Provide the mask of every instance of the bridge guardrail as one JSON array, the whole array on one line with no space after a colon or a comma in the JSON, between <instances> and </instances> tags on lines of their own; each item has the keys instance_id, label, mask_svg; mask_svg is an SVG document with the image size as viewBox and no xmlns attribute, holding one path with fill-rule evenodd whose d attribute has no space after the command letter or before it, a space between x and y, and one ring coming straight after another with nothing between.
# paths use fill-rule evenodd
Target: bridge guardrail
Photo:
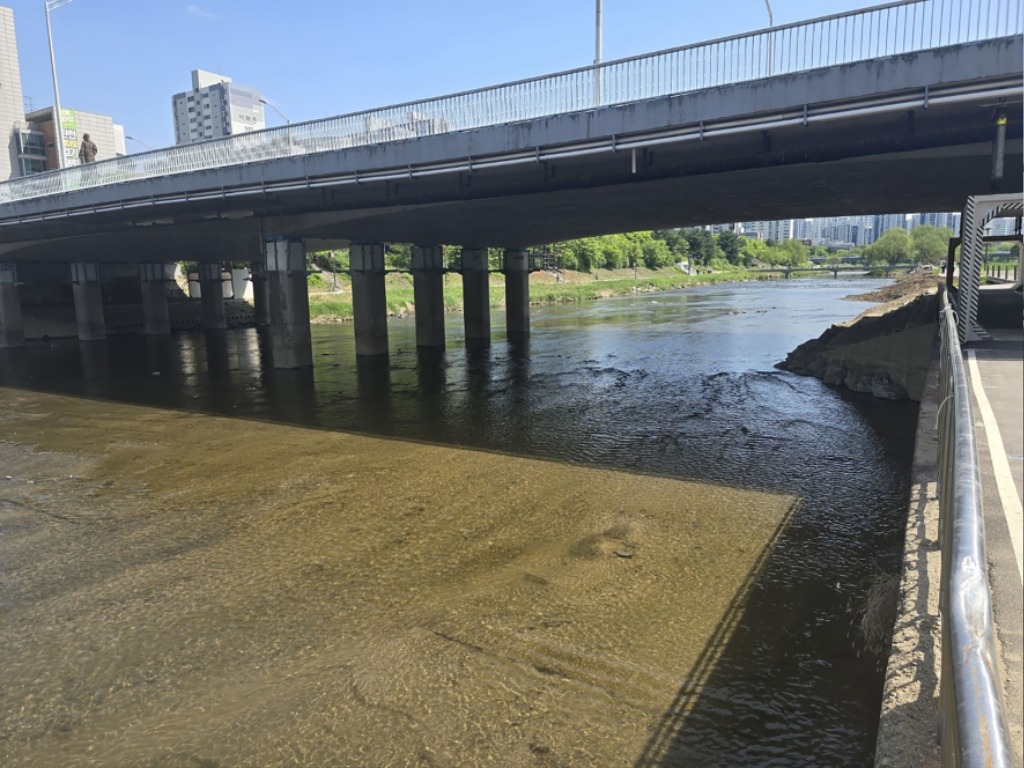
<instances>
[{"instance_id":1,"label":"bridge guardrail","mask_svg":"<svg viewBox=\"0 0 1024 768\"><path fill-rule=\"evenodd\" d=\"M940 706L943 765L955 768L1009 768L1015 763L1004 709L1001 679L997 662L985 548L985 534L980 481L971 402L954 313L943 286L940 325L941 344L938 424L939 456L940 539L942 556L940 598L941 630L941 657Z\"/></svg>"},{"instance_id":2,"label":"bridge guardrail","mask_svg":"<svg viewBox=\"0 0 1024 768\"><path fill-rule=\"evenodd\" d=\"M1021 34L1021 0L901 0L842 14L837 14L471 91L128 156L0 183L0 204L116 183L349 148L473 129L598 108L933 48Z\"/></svg>"}]
</instances>

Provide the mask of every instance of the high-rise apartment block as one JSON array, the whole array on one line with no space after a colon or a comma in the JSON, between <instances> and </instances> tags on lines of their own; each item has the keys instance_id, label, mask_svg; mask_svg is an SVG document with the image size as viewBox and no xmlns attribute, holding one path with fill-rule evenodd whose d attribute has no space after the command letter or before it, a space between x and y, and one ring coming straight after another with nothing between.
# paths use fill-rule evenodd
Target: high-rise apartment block
<instances>
[{"instance_id":1,"label":"high-rise apartment block","mask_svg":"<svg viewBox=\"0 0 1024 768\"><path fill-rule=\"evenodd\" d=\"M185 144L258 130L265 128L265 118L261 94L253 89L234 84L230 78L201 70L193 70L192 75L192 90L174 95L172 101L176 144Z\"/></svg>"},{"instance_id":2,"label":"high-rise apartment block","mask_svg":"<svg viewBox=\"0 0 1024 768\"><path fill-rule=\"evenodd\" d=\"M742 228L744 232L755 233L757 238L765 241L780 242L793 238L795 221L791 219L783 219L785 220L744 222Z\"/></svg>"}]
</instances>

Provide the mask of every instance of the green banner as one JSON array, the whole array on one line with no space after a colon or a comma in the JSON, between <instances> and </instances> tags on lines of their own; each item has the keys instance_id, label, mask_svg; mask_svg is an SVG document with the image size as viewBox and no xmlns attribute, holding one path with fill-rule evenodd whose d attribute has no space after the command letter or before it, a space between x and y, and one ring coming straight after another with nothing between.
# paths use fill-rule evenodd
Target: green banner
<instances>
[{"instance_id":1,"label":"green banner","mask_svg":"<svg viewBox=\"0 0 1024 768\"><path fill-rule=\"evenodd\" d=\"M61 108L61 143L64 154L64 167L69 167L78 164L79 139L77 127L77 114L75 110Z\"/></svg>"}]
</instances>

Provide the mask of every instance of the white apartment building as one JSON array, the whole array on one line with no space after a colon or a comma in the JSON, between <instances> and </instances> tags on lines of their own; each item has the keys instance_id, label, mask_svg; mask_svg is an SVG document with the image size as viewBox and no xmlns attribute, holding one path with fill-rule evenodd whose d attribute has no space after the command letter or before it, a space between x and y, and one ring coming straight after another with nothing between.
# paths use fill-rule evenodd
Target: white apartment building
<instances>
[{"instance_id":1,"label":"white apartment building","mask_svg":"<svg viewBox=\"0 0 1024 768\"><path fill-rule=\"evenodd\" d=\"M935 212L931 213L922 213L917 215L913 224L925 224L934 226L947 228L951 230L955 233L959 233L959 227L961 214L957 212Z\"/></svg>"},{"instance_id":2,"label":"white apartment building","mask_svg":"<svg viewBox=\"0 0 1024 768\"><path fill-rule=\"evenodd\" d=\"M230 77L200 70L192 70L192 90L174 95L172 101L176 143L180 145L259 130L266 128L262 96L258 91L233 83Z\"/></svg>"},{"instance_id":3,"label":"white apartment building","mask_svg":"<svg viewBox=\"0 0 1024 768\"><path fill-rule=\"evenodd\" d=\"M984 234L988 236L1005 237L1014 237L1019 235L1020 229L1020 219L1010 217L1004 218L994 219L986 225Z\"/></svg>"},{"instance_id":4,"label":"white apartment building","mask_svg":"<svg viewBox=\"0 0 1024 768\"><path fill-rule=\"evenodd\" d=\"M758 239L766 241L780 242L794 238L795 219L790 219L771 221L759 221L745 222L742 229L748 233L755 233Z\"/></svg>"}]
</instances>

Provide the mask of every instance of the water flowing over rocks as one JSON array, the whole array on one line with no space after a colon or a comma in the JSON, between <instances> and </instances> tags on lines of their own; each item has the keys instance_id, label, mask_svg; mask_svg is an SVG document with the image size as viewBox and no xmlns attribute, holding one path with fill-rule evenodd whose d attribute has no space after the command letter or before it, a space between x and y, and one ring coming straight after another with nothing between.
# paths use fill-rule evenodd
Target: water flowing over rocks
<instances>
[{"instance_id":1,"label":"water flowing over rocks","mask_svg":"<svg viewBox=\"0 0 1024 768\"><path fill-rule=\"evenodd\" d=\"M937 326L937 280L933 274L915 272L883 291L880 298L897 297L872 308L850 321L833 325L820 336L797 347L775 367L800 375L817 377L830 386L843 386L853 391L869 393L879 398L894 400L906 398L920 401ZM875 298L870 295L855 298Z\"/></svg>"}]
</instances>

